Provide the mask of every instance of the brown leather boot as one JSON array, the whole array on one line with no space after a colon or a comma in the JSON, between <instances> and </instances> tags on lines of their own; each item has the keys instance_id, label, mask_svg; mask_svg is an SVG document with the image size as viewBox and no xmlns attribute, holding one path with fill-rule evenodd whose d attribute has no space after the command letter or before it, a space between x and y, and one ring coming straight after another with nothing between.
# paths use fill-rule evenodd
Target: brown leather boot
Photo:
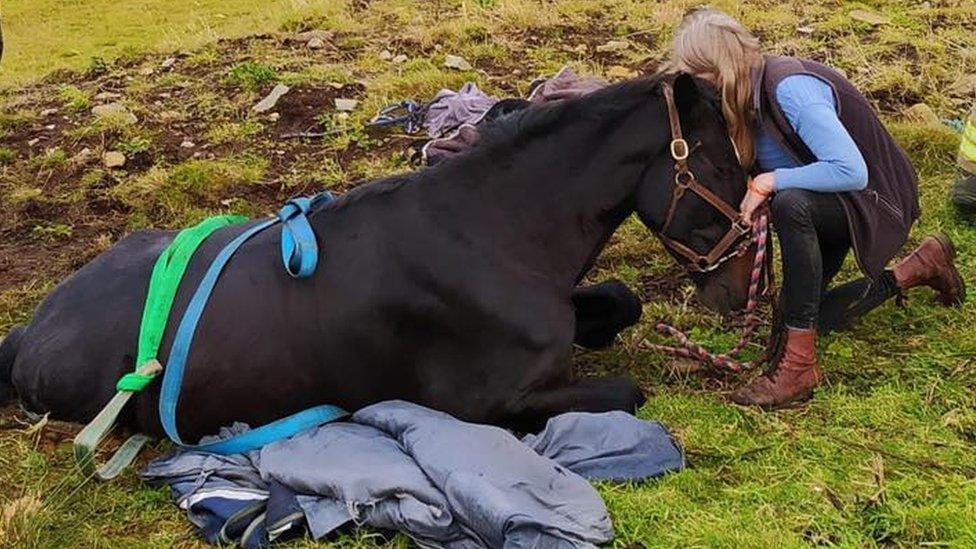
<instances>
[{"instance_id":1,"label":"brown leather boot","mask_svg":"<svg viewBox=\"0 0 976 549\"><path fill-rule=\"evenodd\" d=\"M818 363L815 344L816 340L816 331L812 329L802 330L789 328L786 337L786 345L782 358L763 374L748 384L736 390L730 395L730 399L737 404L755 406L768 410L779 408L788 404L809 399L821 381L822 373Z\"/></svg>"},{"instance_id":2,"label":"brown leather boot","mask_svg":"<svg viewBox=\"0 0 976 549\"><path fill-rule=\"evenodd\" d=\"M965 301L965 284L954 264L955 248L948 236L940 234L925 237L920 244L912 253L897 264L893 270L899 289L903 292L918 286L928 286L936 291L938 301L945 306L959 306Z\"/></svg>"}]
</instances>

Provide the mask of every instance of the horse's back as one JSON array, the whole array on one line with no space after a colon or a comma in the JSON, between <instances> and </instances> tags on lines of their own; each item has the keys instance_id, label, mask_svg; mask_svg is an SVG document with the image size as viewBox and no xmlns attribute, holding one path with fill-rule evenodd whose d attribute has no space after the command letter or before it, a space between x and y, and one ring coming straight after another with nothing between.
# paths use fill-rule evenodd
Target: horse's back
<instances>
[{"instance_id":1,"label":"horse's back","mask_svg":"<svg viewBox=\"0 0 976 549\"><path fill-rule=\"evenodd\" d=\"M59 284L38 307L21 343L12 372L13 386L29 409L51 413L62 420L88 420L113 396L115 380L133 367L141 315L149 276L157 256L173 240L173 231L139 231L126 237Z\"/></svg>"}]
</instances>

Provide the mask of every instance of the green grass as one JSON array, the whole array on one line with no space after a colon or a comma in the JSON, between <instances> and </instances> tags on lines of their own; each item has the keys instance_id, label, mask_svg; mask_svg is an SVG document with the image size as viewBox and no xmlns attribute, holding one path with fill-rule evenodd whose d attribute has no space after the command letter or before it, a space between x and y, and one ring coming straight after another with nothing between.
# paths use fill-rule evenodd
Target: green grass
<instances>
[{"instance_id":1,"label":"green grass","mask_svg":"<svg viewBox=\"0 0 976 549\"><path fill-rule=\"evenodd\" d=\"M238 0L231 2L216 0L183 1L179 7L167 0L84 0L73 2L58 0L8 0L3 4L4 30L4 58L0 68L0 85L20 84L40 77L55 69L82 69L91 66L93 59L110 61L120 57L128 57L147 50L171 51L194 48L222 37L231 37L276 29L281 25L304 16L327 16L336 10L335 3L306 0Z\"/></svg>"},{"instance_id":2,"label":"green grass","mask_svg":"<svg viewBox=\"0 0 976 549\"><path fill-rule=\"evenodd\" d=\"M699 1L595 0L433 0L422 7L412 0L216 2L10 0L4 4L6 55L0 67L0 85L8 85L0 112L0 255L12 268L0 271L0 333L29 318L32 309L56 282L134 227L180 227L214 212L266 213L290 195L329 187L342 191L355 181L409 168L405 137L367 134L359 128L382 105L405 98L421 99L470 79L499 97L524 94L530 80L570 62L580 73L619 74L662 59L669 34L684 11ZM951 311L935 306L928 291L915 292L904 308L889 302L850 330L823 338L819 346L828 382L807 406L772 414L736 408L722 398L741 378L716 378L691 371L640 344L660 318L690 329L695 338L719 350L737 337L721 320L695 306L687 284L658 297L652 284L675 273L672 263L639 222L631 219L619 230L590 279L620 278L646 296L644 320L609 350L581 353L576 361L590 372L631 373L649 393L641 417L664 421L687 448L690 469L643 485L598 485L613 515L617 546L944 546L976 547L976 283L976 227L957 218L946 201L958 136L947 129L906 124L897 114L914 101L924 100L943 118L960 118L974 99L952 85L976 71L972 37L976 3L832 2L816 0L800 3L717 1L760 32L769 50L829 60L869 94L920 172L923 216L912 235L913 243L930 231L946 231L958 245L960 270L970 284L969 305ZM133 470L114 483L87 482L73 467L68 443L51 439L70 427L51 423L32 427L0 416L0 546L202 547L165 491L143 485ZM348 116L337 116L327 100L309 121L335 133L317 141L276 139L275 122L248 110L275 82L358 98L361 105ZM118 92L139 121L95 119L89 112L102 85ZM295 32L313 28L338 30L328 48L313 52L288 40ZM39 112L54 105L61 138L29 147L24 143L44 125ZM96 159L106 149L150 159L118 170L102 169ZM390 541L361 531L332 543L344 547L409 544L400 536ZM885 13L893 23L876 27L852 21L846 13L855 7ZM465 74L442 67L447 52L467 58L476 68ZM611 56L594 56L595 47L610 40L628 40L632 47ZM170 72L146 72L177 50L185 50ZM58 67L78 70L22 87ZM383 50L408 56L402 64L380 59ZM277 34L238 41L216 40L268 32ZM75 160L84 147L94 151L94 161ZM849 263L840 278L857 276ZM170 449L162 442L149 455Z\"/></svg>"}]
</instances>

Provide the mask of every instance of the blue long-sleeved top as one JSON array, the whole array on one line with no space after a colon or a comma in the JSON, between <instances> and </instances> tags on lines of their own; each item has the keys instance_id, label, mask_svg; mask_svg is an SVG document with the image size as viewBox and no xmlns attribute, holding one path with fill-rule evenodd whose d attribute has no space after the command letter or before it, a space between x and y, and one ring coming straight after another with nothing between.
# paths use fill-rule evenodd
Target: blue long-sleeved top
<instances>
[{"instance_id":1,"label":"blue long-sleeved top","mask_svg":"<svg viewBox=\"0 0 976 549\"><path fill-rule=\"evenodd\" d=\"M765 172L774 171L775 190L795 188L824 192L839 192L865 189L868 179L867 166L859 149L839 119L832 90L826 83L811 75L794 75L784 79L777 85L776 94L778 102L790 124L818 160L804 166L788 152L776 139L758 127L754 134L758 166Z\"/></svg>"}]
</instances>

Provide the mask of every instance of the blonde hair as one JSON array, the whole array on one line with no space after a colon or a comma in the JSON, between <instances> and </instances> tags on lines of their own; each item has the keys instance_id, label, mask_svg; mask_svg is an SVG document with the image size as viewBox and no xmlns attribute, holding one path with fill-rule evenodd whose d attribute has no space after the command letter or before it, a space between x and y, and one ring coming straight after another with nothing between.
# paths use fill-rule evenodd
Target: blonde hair
<instances>
[{"instance_id":1,"label":"blonde hair","mask_svg":"<svg viewBox=\"0 0 976 549\"><path fill-rule=\"evenodd\" d=\"M752 95L752 71L762 65L763 60L759 46L759 40L737 20L725 13L714 9L704 8L693 11L685 16L673 39L672 56L667 68L689 73L712 81L720 91L722 110L729 126L729 134L739 154L741 164L748 169L755 160L755 147L750 129L753 117L751 105Z\"/></svg>"}]
</instances>

